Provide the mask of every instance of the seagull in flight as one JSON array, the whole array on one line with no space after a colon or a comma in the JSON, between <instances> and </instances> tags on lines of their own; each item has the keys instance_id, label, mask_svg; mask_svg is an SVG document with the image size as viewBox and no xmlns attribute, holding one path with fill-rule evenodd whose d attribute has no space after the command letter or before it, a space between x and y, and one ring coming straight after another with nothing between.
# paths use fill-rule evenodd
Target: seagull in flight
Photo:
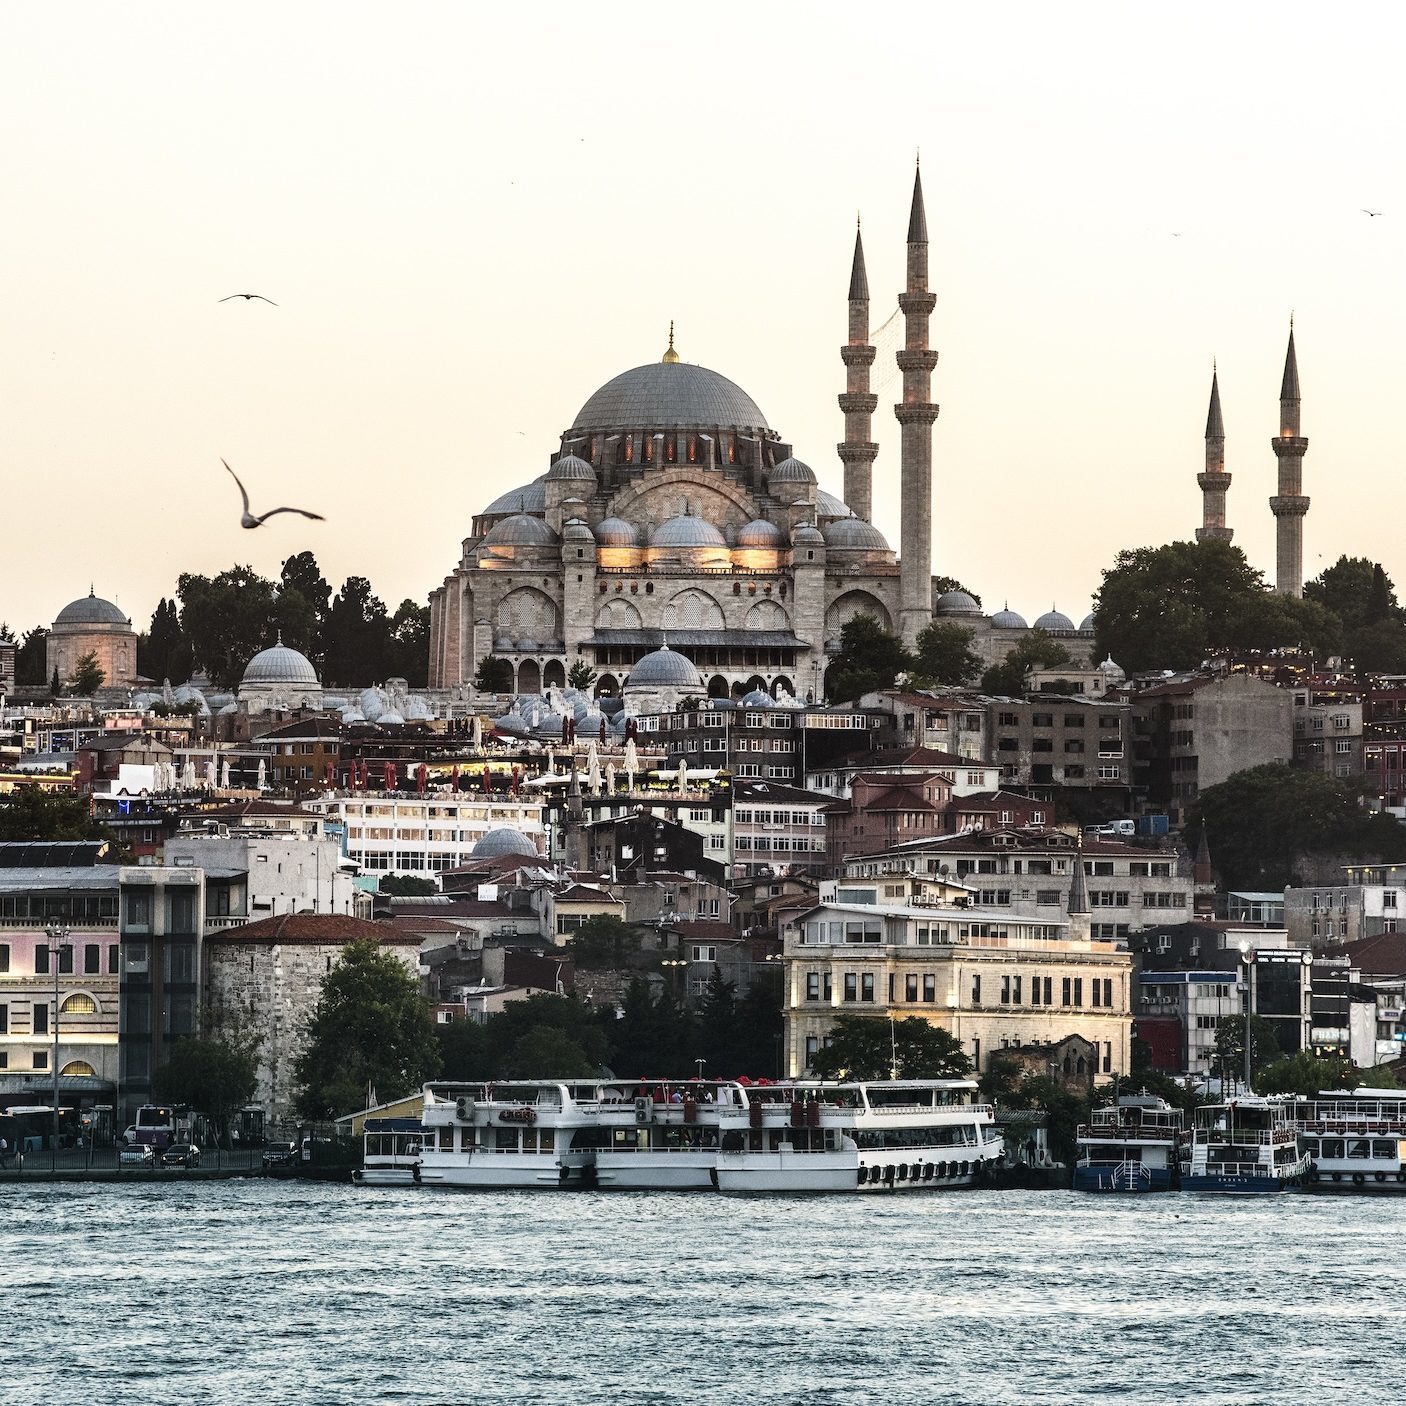
<instances>
[{"instance_id":1,"label":"seagull in flight","mask_svg":"<svg viewBox=\"0 0 1406 1406\"><path fill-rule=\"evenodd\" d=\"M1383 212L1376 210L1367 209L1363 206L1362 213L1366 214L1370 217L1376 217L1382 215Z\"/></svg>"},{"instance_id":2,"label":"seagull in flight","mask_svg":"<svg viewBox=\"0 0 1406 1406\"><path fill-rule=\"evenodd\" d=\"M252 293L237 293L218 300L220 302L232 300L236 298L242 298L246 300L258 299L266 302L273 306L279 305L263 295Z\"/></svg>"},{"instance_id":3,"label":"seagull in flight","mask_svg":"<svg viewBox=\"0 0 1406 1406\"><path fill-rule=\"evenodd\" d=\"M242 483L227 462L221 459L223 465L233 478L239 488L243 502L243 509L241 517L241 526L246 529L258 528L271 517L280 513L296 513L313 520L324 521L323 516L306 510L290 507L279 507L256 517L250 512L248 495Z\"/></svg>"}]
</instances>

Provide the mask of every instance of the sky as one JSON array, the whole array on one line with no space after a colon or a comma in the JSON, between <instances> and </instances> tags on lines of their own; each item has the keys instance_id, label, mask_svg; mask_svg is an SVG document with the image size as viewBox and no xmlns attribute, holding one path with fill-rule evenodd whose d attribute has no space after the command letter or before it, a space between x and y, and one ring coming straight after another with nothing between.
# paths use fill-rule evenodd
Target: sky
<instances>
[{"instance_id":1,"label":"sky","mask_svg":"<svg viewBox=\"0 0 1406 1406\"><path fill-rule=\"evenodd\" d=\"M454 566L474 512L500 492L538 476L587 395L625 368L658 359L674 319L679 353L737 381L831 491L840 491L845 300L856 212L862 215L875 326L896 307L915 152L921 151L935 308L934 569L1031 618L1054 605L1078 620L1118 550L1189 537L1202 518L1198 473L1213 357L1220 369L1233 540L1272 578L1277 394L1292 311L1303 391L1307 574L1345 554L1370 556L1406 585L1406 548L1394 520L1404 462L1394 409L1406 371L1406 169L1398 69L1406 7L1377 4L857 4L563 5L320 4L4 6L0 19L0 620L26 631L93 586L144 626L179 574L246 564L275 578L284 557L311 548L332 584L363 574L389 606L426 596ZM880 356L875 523L897 543L899 502L896 368ZM243 477L256 511L287 503L325 513L325 524L285 515L245 533L222 457ZM278 303L217 300L250 290Z\"/></svg>"}]
</instances>

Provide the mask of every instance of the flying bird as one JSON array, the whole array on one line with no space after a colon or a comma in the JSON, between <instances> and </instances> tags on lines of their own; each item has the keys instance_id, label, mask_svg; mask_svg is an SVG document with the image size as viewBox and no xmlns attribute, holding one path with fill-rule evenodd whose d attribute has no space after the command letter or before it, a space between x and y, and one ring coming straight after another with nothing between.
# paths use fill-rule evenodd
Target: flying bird
<instances>
[{"instance_id":1,"label":"flying bird","mask_svg":"<svg viewBox=\"0 0 1406 1406\"><path fill-rule=\"evenodd\" d=\"M1376 210L1367 209L1363 207L1361 212L1366 214L1370 217L1375 217L1380 216L1383 212Z\"/></svg>"},{"instance_id":2,"label":"flying bird","mask_svg":"<svg viewBox=\"0 0 1406 1406\"><path fill-rule=\"evenodd\" d=\"M251 293L237 293L218 300L219 302L228 301L237 298L242 298L246 300L258 299L266 302L273 306L278 306L278 304L262 295Z\"/></svg>"},{"instance_id":3,"label":"flying bird","mask_svg":"<svg viewBox=\"0 0 1406 1406\"><path fill-rule=\"evenodd\" d=\"M256 517L250 512L248 495L242 483L227 462L222 459L222 463L239 488L243 502L243 509L241 517L241 526L246 529L252 529L260 526L270 518L280 513L296 513L312 520L325 521L322 515L302 509L290 507L279 507Z\"/></svg>"}]
</instances>

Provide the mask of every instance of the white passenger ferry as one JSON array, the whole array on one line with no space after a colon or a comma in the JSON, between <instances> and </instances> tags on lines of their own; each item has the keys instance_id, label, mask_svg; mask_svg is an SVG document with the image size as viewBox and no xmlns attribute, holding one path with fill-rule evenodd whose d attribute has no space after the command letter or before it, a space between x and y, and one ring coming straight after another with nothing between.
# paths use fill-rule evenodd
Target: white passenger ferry
<instances>
[{"instance_id":1,"label":"white passenger ferry","mask_svg":"<svg viewBox=\"0 0 1406 1406\"><path fill-rule=\"evenodd\" d=\"M1203 1194L1275 1194L1299 1187L1309 1168L1308 1158L1299 1150L1293 1100L1282 1097L1247 1097L1197 1109L1187 1160L1182 1165L1181 1187L1185 1191Z\"/></svg>"},{"instance_id":2,"label":"white passenger ferry","mask_svg":"<svg viewBox=\"0 0 1406 1406\"><path fill-rule=\"evenodd\" d=\"M1322 1192L1406 1192L1406 1091L1360 1088L1353 1091L1325 1091L1297 1106L1299 1148L1309 1161L1305 1182L1310 1190Z\"/></svg>"},{"instance_id":3,"label":"white passenger ferry","mask_svg":"<svg viewBox=\"0 0 1406 1406\"><path fill-rule=\"evenodd\" d=\"M418 1172L419 1184L434 1187L506 1188L711 1189L719 1139L719 1117L729 1109L746 1119L746 1098L741 1084L697 1080L597 1081L520 1080L483 1084L426 1084L422 1122L425 1132Z\"/></svg>"},{"instance_id":4,"label":"white passenger ferry","mask_svg":"<svg viewBox=\"0 0 1406 1406\"><path fill-rule=\"evenodd\" d=\"M1114 1104L1093 1110L1089 1124L1078 1126L1073 1189L1081 1191L1127 1192L1165 1191L1173 1188L1177 1175L1183 1129L1183 1113L1158 1097L1145 1094L1119 1097Z\"/></svg>"},{"instance_id":5,"label":"white passenger ferry","mask_svg":"<svg viewBox=\"0 0 1406 1406\"><path fill-rule=\"evenodd\" d=\"M992 1107L975 1102L976 1084L969 1080L903 1080L844 1083L793 1083L749 1088L745 1107L725 1107L718 1116L722 1137L717 1160L717 1185L723 1192L866 1192L936 1190L973 1185L1003 1161L1004 1141L994 1124Z\"/></svg>"},{"instance_id":6,"label":"white passenger ferry","mask_svg":"<svg viewBox=\"0 0 1406 1406\"><path fill-rule=\"evenodd\" d=\"M414 1183L421 1154L424 1135L420 1121L415 1118L393 1118L366 1118L363 1127L363 1163L352 1174L353 1182L359 1185L378 1186L408 1186Z\"/></svg>"}]
</instances>

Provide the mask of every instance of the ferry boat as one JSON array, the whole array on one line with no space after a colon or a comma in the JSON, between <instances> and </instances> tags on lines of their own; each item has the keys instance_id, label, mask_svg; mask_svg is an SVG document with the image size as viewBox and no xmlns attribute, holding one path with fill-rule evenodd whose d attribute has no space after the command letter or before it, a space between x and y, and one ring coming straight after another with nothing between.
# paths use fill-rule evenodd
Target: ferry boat
<instances>
[{"instance_id":1,"label":"ferry boat","mask_svg":"<svg viewBox=\"0 0 1406 1406\"><path fill-rule=\"evenodd\" d=\"M357 1185L380 1186L408 1186L414 1184L424 1136L422 1125L417 1118L366 1118L363 1127L363 1165L353 1171L352 1179Z\"/></svg>"},{"instance_id":2,"label":"ferry boat","mask_svg":"<svg viewBox=\"0 0 1406 1406\"><path fill-rule=\"evenodd\" d=\"M1310 1165L1298 1146L1293 1101L1282 1096L1268 1097L1249 1096L1197 1109L1187 1158L1182 1167L1181 1186L1184 1191L1203 1194L1275 1194L1299 1187Z\"/></svg>"},{"instance_id":3,"label":"ferry boat","mask_svg":"<svg viewBox=\"0 0 1406 1406\"><path fill-rule=\"evenodd\" d=\"M658 1189L710 1190L718 1151L720 1116L729 1109L745 1119L747 1104L743 1087L735 1082L694 1080L602 1081L518 1080L488 1084L434 1083L425 1086L424 1139L418 1167L418 1183L429 1187Z\"/></svg>"},{"instance_id":4,"label":"ferry boat","mask_svg":"<svg viewBox=\"0 0 1406 1406\"><path fill-rule=\"evenodd\" d=\"M1131 1192L1167 1191L1175 1185L1179 1169L1179 1155L1183 1134L1183 1113L1162 1099L1144 1094L1119 1097L1114 1104L1093 1111L1090 1122L1077 1128L1073 1189L1079 1191Z\"/></svg>"},{"instance_id":5,"label":"ferry boat","mask_svg":"<svg viewBox=\"0 0 1406 1406\"><path fill-rule=\"evenodd\" d=\"M1304 1100L1298 1107L1298 1146L1309 1162L1305 1185L1316 1192L1406 1192L1406 1091L1361 1088L1351 1091L1321 1091L1316 1100Z\"/></svg>"},{"instance_id":6,"label":"ferry boat","mask_svg":"<svg viewBox=\"0 0 1406 1406\"><path fill-rule=\"evenodd\" d=\"M992 1107L975 1102L976 1084L969 1080L899 1080L834 1083L800 1082L749 1088L746 1107L725 1106L720 1112L721 1145L715 1162L719 1190L732 1193L867 1192L938 1190L972 1185L994 1169L1004 1158L1004 1140L995 1126Z\"/></svg>"}]
</instances>

